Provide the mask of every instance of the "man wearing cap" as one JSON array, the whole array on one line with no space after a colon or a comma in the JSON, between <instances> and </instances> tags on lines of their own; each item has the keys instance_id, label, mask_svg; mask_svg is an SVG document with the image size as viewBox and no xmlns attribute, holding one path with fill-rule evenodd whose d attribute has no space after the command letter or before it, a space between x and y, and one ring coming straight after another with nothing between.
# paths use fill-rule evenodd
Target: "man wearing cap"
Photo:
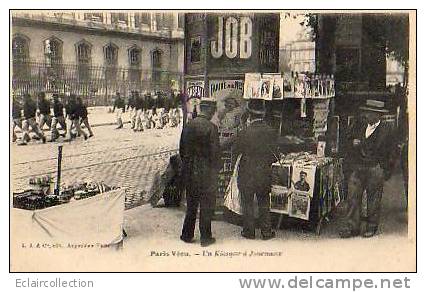
<instances>
[{"instance_id":1,"label":"man wearing cap","mask_svg":"<svg viewBox=\"0 0 426 292\"><path fill-rule=\"evenodd\" d=\"M23 129L23 142L24 144L29 141L30 141L29 131L29 127L31 127L32 131L34 131L40 139L42 139L43 143L45 143L46 139L43 133L40 129L38 124L37 124L35 119L36 115L37 107L36 103L32 99L30 95L25 93L24 97L24 101L23 110L24 114Z\"/></svg>"},{"instance_id":2,"label":"man wearing cap","mask_svg":"<svg viewBox=\"0 0 426 292\"><path fill-rule=\"evenodd\" d=\"M64 116L64 108L63 104L59 99L59 97L57 93L53 94L53 111L54 117L52 118L51 135L51 140L54 141L59 137L59 133L57 129L57 124L59 123L61 127L62 130L66 132L66 124Z\"/></svg>"},{"instance_id":3,"label":"man wearing cap","mask_svg":"<svg viewBox=\"0 0 426 292\"><path fill-rule=\"evenodd\" d=\"M377 233L378 229L381 203L384 181L390 177L390 158L393 147L394 141L391 127L380 119L382 115L388 112L384 107L384 102L373 100L367 100L365 106L361 106L362 122L354 130L350 137L351 144L347 161L351 170L351 172L348 183L348 210L345 220L345 224L340 231L340 236L343 238L353 237L361 234L364 237L372 237ZM362 197L365 190L367 194L367 216L362 218Z\"/></svg>"},{"instance_id":4,"label":"man wearing cap","mask_svg":"<svg viewBox=\"0 0 426 292\"><path fill-rule=\"evenodd\" d=\"M200 209L200 214L199 225L201 241L201 246L207 246L214 243L215 239L212 237L211 222L214 213L217 188L218 173L220 168L219 145L219 135L217 126L210 121L216 110L216 105L213 100L203 99L200 104L201 113L197 117L189 122L183 130L180 141L180 154L183 164L183 172L184 182L187 192L187 208L181 236L181 240L188 243L193 241L198 206Z\"/></svg>"},{"instance_id":5,"label":"man wearing cap","mask_svg":"<svg viewBox=\"0 0 426 292\"><path fill-rule=\"evenodd\" d=\"M68 102L66 107L66 111L68 118L70 122L67 128L68 131L66 141L68 142L72 140L73 136L73 135L71 131L73 127L74 127L78 136L83 136L85 141L86 140L88 139L88 135L81 129L80 122L80 115L82 111L81 106L81 104L77 102L77 97L74 93L69 96Z\"/></svg>"},{"instance_id":6,"label":"man wearing cap","mask_svg":"<svg viewBox=\"0 0 426 292\"><path fill-rule=\"evenodd\" d=\"M112 112L114 112L117 107L116 117L117 119L117 128L115 129L119 129L123 128L122 115L125 111L125 102L121 97L119 92L116 92L116 99L115 99L113 108Z\"/></svg>"},{"instance_id":7,"label":"man wearing cap","mask_svg":"<svg viewBox=\"0 0 426 292\"><path fill-rule=\"evenodd\" d=\"M271 179L272 175L271 168L272 163L277 160L274 154L276 146L276 133L264 120L266 111L263 100L250 100L248 104L249 119L247 128L243 129L238 136L236 140L236 150L237 154L242 154L239 167L238 186L241 194L243 214L243 229L241 233L243 237L250 239L255 239L255 223L253 206L255 193L257 199L259 210L259 219L262 238L265 240L275 237L275 233L272 231L271 226L269 208L269 196L271 185Z\"/></svg>"},{"instance_id":8,"label":"man wearing cap","mask_svg":"<svg viewBox=\"0 0 426 292\"><path fill-rule=\"evenodd\" d=\"M51 128L52 119L51 116L50 101L46 99L46 95L45 92L40 92L38 95L38 107L40 114L40 119L39 126L40 130L43 130L44 124L48 125L49 129Z\"/></svg>"},{"instance_id":9,"label":"man wearing cap","mask_svg":"<svg viewBox=\"0 0 426 292\"><path fill-rule=\"evenodd\" d=\"M305 171L301 171L300 174L300 180L295 183L294 188L297 190L307 192L310 190L310 186L309 185L306 181L306 179L307 173Z\"/></svg>"},{"instance_id":10,"label":"man wearing cap","mask_svg":"<svg viewBox=\"0 0 426 292\"><path fill-rule=\"evenodd\" d=\"M88 112L86 104L83 101L81 97L78 97L77 100L78 107L79 111L78 115L80 119L80 125L84 124L89 133L89 135L88 137L90 138L94 136L91 126L88 119Z\"/></svg>"}]
</instances>

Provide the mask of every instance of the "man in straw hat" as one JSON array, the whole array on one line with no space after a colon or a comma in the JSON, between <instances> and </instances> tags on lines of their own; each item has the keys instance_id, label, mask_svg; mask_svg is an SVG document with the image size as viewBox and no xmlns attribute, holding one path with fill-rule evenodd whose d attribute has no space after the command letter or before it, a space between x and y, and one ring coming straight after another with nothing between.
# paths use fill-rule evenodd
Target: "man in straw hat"
<instances>
[{"instance_id":1,"label":"man in straw hat","mask_svg":"<svg viewBox=\"0 0 426 292\"><path fill-rule=\"evenodd\" d=\"M384 180L390 177L390 156L393 149L393 140L391 127L380 119L382 115L388 112L384 107L384 102L373 100L367 100L365 105L360 107L363 120L350 136L351 145L350 146L349 164L352 172L349 177L348 186L348 211L345 220L345 224L340 231L340 237L345 238L361 235L364 237L372 237L377 233L379 223L381 199L383 190ZM362 216L362 197L365 190L367 194L367 215L364 219Z\"/></svg>"},{"instance_id":2,"label":"man in straw hat","mask_svg":"<svg viewBox=\"0 0 426 292\"><path fill-rule=\"evenodd\" d=\"M194 231L198 207L200 207L200 214L199 225L201 241L201 246L207 246L214 243L216 239L212 238L211 223L214 213L217 188L218 174L220 168L219 145L219 135L217 126L210 121L216 110L216 105L215 101L208 99L202 99L200 105L201 112L196 118L188 122L182 133L180 143L180 154L183 164L183 171L184 183L186 188L187 206L186 214L182 230L181 240L188 243L192 242L194 235Z\"/></svg>"},{"instance_id":3,"label":"man in straw hat","mask_svg":"<svg viewBox=\"0 0 426 292\"><path fill-rule=\"evenodd\" d=\"M250 239L255 239L255 223L253 206L255 193L257 199L259 210L259 217L262 239L266 240L275 237L275 232L272 231L271 227L269 207L269 196L271 185L271 165L276 159L274 153L276 146L276 134L273 128L266 124L264 119L266 111L263 100L250 100L248 104L249 124L247 128L241 131L237 138L236 145L236 152L242 155L239 168L238 185L241 194L243 214L243 229L241 233L243 237Z\"/></svg>"}]
</instances>

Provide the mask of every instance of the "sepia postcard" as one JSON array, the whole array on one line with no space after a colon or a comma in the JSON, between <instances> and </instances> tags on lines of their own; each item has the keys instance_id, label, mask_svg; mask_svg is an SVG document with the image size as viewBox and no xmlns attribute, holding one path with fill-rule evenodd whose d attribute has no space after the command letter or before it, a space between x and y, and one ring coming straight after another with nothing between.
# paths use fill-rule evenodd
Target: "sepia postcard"
<instances>
[{"instance_id":1,"label":"sepia postcard","mask_svg":"<svg viewBox=\"0 0 426 292\"><path fill-rule=\"evenodd\" d=\"M147 10L10 10L10 160L10 272L417 272L416 157L416 10Z\"/></svg>"}]
</instances>

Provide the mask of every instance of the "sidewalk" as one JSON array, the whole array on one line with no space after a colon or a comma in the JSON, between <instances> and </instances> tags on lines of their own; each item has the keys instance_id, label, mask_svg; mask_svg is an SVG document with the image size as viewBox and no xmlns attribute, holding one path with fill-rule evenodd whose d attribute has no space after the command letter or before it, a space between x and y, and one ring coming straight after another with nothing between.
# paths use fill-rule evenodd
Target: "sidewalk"
<instances>
[{"instance_id":1,"label":"sidewalk","mask_svg":"<svg viewBox=\"0 0 426 292\"><path fill-rule=\"evenodd\" d=\"M216 272L236 271L280 271L284 272L315 271L331 272L358 271L382 271L383 265L376 262L380 260L385 261L389 271L413 271L416 267L408 264L415 261L412 250L413 243L407 236L407 215L404 201L400 196L402 189L400 175L395 175L385 186L385 194L383 198L383 213L379 236L367 239L360 237L340 239L338 235L338 218L332 218L326 225L320 236L313 233L294 228L277 230L277 237L268 241L261 241L259 231L255 240L243 239L240 234L241 227L222 221L212 221L212 234L217 240L216 244L203 249L200 245L198 222L195 232L195 242L190 244L182 242L179 238L185 214L184 207L176 208L153 208L148 204L124 211L125 222L124 227L127 233L122 250L78 249L65 251L57 250L28 249L19 251L20 255L30 259L35 256L47 259L54 259L61 255L61 265L55 265L54 260L37 261L29 260L25 269L29 271L35 270L56 271L128 271L136 272L147 271L165 272L170 271ZM235 254L240 252L255 253L281 253L276 256L256 256L242 257Z\"/></svg>"}]
</instances>

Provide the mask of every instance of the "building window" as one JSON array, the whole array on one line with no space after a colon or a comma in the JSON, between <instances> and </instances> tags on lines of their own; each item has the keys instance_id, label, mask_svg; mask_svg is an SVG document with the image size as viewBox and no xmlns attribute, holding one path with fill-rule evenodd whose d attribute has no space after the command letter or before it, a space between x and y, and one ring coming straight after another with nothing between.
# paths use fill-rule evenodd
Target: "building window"
<instances>
[{"instance_id":1,"label":"building window","mask_svg":"<svg viewBox=\"0 0 426 292\"><path fill-rule=\"evenodd\" d=\"M105 73L105 78L107 82L115 82L117 77L117 69L118 51L118 47L114 44L111 43L104 47L104 61L106 66Z\"/></svg>"},{"instance_id":2,"label":"building window","mask_svg":"<svg viewBox=\"0 0 426 292\"><path fill-rule=\"evenodd\" d=\"M159 30L166 29L170 29L172 26L172 14L168 13L156 13L155 18L156 16L156 21L158 31Z\"/></svg>"},{"instance_id":3,"label":"building window","mask_svg":"<svg viewBox=\"0 0 426 292\"><path fill-rule=\"evenodd\" d=\"M57 18L60 22L63 19L73 19L71 20L75 19L75 13L73 12L57 12L59 13L54 13L55 18Z\"/></svg>"},{"instance_id":4,"label":"building window","mask_svg":"<svg viewBox=\"0 0 426 292\"><path fill-rule=\"evenodd\" d=\"M50 65L57 65L62 63L62 41L54 37L45 40L44 45L45 59L47 64Z\"/></svg>"},{"instance_id":5,"label":"building window","mask_svg":"<svg viewBox=\"0 0 426 292\"><path fill-rule=\"evenodd\" d=\"M201 61L201 37L197 36L199 37L191 38L190 59L191 63L196 63Z\"/></svg>"},{"instance_id":6,"label":"building window","mask_svg":"<svg viewBox=\"0 0 426 292\"><path fill-rule=\"evenodd\" d=\"M128 14L126 13L111 13L111 20L113 24L129 25L128 24Z\"/></svg>"},{"instance_id":7,"label":"building window","mask_svg":"<svg viewBox=\"0 0 426 292\"><path fill-rule=\"evenodd\" d=\"M118 47L114 44L111 43L104 47L104 56L105 64L108 66L115 66L117 65Z\"/></svg>"},{"instance_id":8,"label":"building window","mask_svg":"<svg viewBox=\"0 0 426 292\"><path fill-rule=\"evenodd\" d=\"M152 52L152 68L153 72L152 77L153 81L158 81L161 79L161 75L162 57L162 52L158 49L157 49Z\"/></svg>"},{"instance_id":9,"label":"building window","mask_svg":"<svg viewBox=\"0 0 426 292\"><path fill-rule=\"evenodd\" d=\"M82 42L77 45L77 60L79 64L90 64L91 58L91 45L85 42Z\"/></svg>"},{"instance_id":10,"label":"building window","mask_svg":"<svg viewBox=\"0 0 426 292\"><path fill-rule=\"evenodd\" d=\"M180 13L178 15L178 28L180 29L184 29L184 25L185 19L184 14Z\"/></svg>"},{"instance_id":11,"label":"building window","mask_svg":"<svg viewBox=\"0 0 426 292\"><path fill-rule=\"evenodd\" d=\"M13 79L22 79L26 78L29 72L29 38L22 36L15 36L12 41L12 47L13 69Z\"/></svg>"},{"instance_id":12,"label":"building window","mask_svg":"<svg viewBox=\"0 0 426 292\"><path fill-rule=\"evenodd\" d=\"M139 84L141 80L141 49L135 46L131 48L130 48L128 52L129 58L129 63L130 67L129 71L129 75L128 77L130 82L134 84L136 83Z\"/></svg>"},{"instance_id":13,"label":"building window","mask_svg":"<svg viewBox=\"0 0 426 292\"><path fill-rule=\"evenodd\" d=\"M157 13L155 14L156 26L157 30L161 30L163 27L163 14L161 13Z\"/></svg>"},{"instance_id":14,"label":"building window","mask_svg":"<svg viewBox=\"0 0 426 292\"><path fill-rule=\"evenodd\" d=\"M16 62L24 62L28 60L29 54L29 43L26 37L21 36L17 36L13 38L12 43L12 53L13 61Z\"/></svg>"},{"instance_id":15,"label":"building window","mask_svg":"<svg viewBox=\"0 0 426 292\"><path fill-rule=\"evenodd\" d=\"M130 66L139 66L141 63L141 51L139 48L135 47L134 47L130 49L129 50L129 62Z\"/></svg>"},{"instance_id":16,"label":"building window","mask_svg":"<svg viewBox=\"0 0 426 292\"><path fill-rule=\"evenodd\" d=\"M135 13L135 27L141 27L144 25L149 27L151 24L151 17L150 13Z\"/></svg>"},{"instance_id":17,"label":"building window","mask_svg":"<svg viewBox=\"0 0 426 292\"><path fill-rule=\"evenodd\" d=\"M79 80L83 81L87 81L90 79L90 75L91 53L91 46L88 42L82 41L76 45L77 62L78 66L78 72Z\"/></svg>"},{"instance_id":18,"label":"building window","mask_svg":"<svg viewBox=\"0 0 426 292\"><path fill-rule=\"evenodd\" d=\"M84 20L94 21L99 22L103 22L103 13L84 13Z\"/></svg>"}]
</instances>

